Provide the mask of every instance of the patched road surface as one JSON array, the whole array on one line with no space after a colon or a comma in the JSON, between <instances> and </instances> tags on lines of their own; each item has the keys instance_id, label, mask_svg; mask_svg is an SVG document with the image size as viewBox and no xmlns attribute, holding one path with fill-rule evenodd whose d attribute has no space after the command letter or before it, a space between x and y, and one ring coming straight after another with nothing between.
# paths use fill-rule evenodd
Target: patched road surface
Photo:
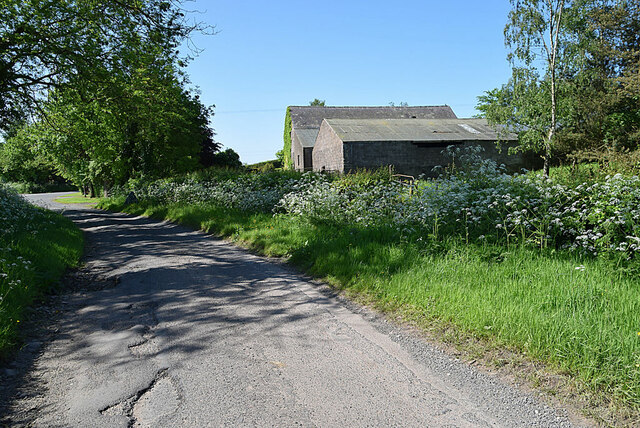
<instances>
[{"instance_id":1,"label":"patched road surface","mask_svg":"<svg viewBox=\"0 0 640 428\"><path fill-rule=\"evenodd\" d=\"M64 211L84 231L89 247L83 272L97 283L65 296L52 339L32 345L38 349L24 377L33 385L29 391L14 387L12 398L1 405L0 425L52 427L293 427L564 427L573 426L562 411L553 409L436 349L364 309L347 304L284 265L251 254L224 241L176 225L123 214L102 212L74 205ZM32 195L31 201L57 210L63 206L53 203L53 195Z\"/></svg>"}]
</instances>

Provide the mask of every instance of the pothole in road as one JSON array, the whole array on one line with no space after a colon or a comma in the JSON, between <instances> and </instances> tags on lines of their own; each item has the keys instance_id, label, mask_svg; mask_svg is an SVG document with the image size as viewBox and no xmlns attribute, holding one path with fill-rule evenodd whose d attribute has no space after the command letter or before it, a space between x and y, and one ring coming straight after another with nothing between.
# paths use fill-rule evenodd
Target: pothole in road
<instances>
[{"instance_id":1,"label":"pothole in road","mask_svg":"<svg viewBox=\"0 0 640 428\"><path fill-rule=\"evenodd\" d=\"M175 412L178 408L180 402L178 393L170 377L164 376L156 381L155 384L134 403L132 411L133 427L138 427L142 428L158 426L162 418Z\"/></svg>"},{"instance_id":2,"label":"pothole in road","mask_svg":"<svg viewBox=\"0 0 640 428\"><path fill-rule=\"evenodd\" d=\"M158 426L159 422L165 417L175 412L178 408L180 404L180 396L172 378L167 373L167 369L160 370L148 386L127 399L101 410L100 413L106 416L126 416L129 420L128 426L140 428L153 427Z\"/></svg>"}]
</instances>

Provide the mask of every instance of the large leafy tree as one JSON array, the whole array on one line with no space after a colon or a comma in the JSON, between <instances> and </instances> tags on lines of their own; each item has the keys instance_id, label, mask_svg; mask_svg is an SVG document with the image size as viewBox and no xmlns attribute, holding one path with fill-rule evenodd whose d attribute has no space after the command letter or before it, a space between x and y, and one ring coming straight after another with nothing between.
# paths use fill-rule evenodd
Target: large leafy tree
<instances>
[{"instance_id":1,"label":"large leafy tree","mask_svg":"<svg viewBox=\"0 0 640 428\"><path fill-rule=\"evenodd\" d=\"M130 47L142 41L148 46L153 46L168 52L176 49L181 41L201 25L188 22L178 0L138 0L134 1L110 0L0 0L0 129L5 129L8 123L21 117L30 110L39 108L39 102L45 98L48 91L69 84L73 77L79 76L96 81L107 79L110 73L121 69L123 58L131 54Z\"/></svg>"},{"instance_id":2,"label":"large leafy tree","mask_svg":"<svg viewBox=\"0 0 640 428\"><path fill-rule=\"evenodd\" d=\"M79 185L95 188L96 184L107 190L112 184L121 184L132 178L156 178L190 170L196 168L203 152L214 150L219 146L212 139L213 134L209 127L210 110L202 105L197 95L185 89L181 81L170 69L158 69L138 63L128 80L121 78L98 85L80 81L76 85L55 91L44 106L45 113L41 120L30 126L33 137L31 143L37 150L49 157L62 176Z\"/></svg>"},{"instance_id":3,"label":"large leafy tree","mask_svg":"<svg viewBox=\"0 0 640 428\"><path fill-rule=\"evenodd\" d=\"M98 185L106 189L132 178L165 176L192 169L204 158L220 149L208 124L213 111L201 103L197 94L187 89L188 81L182 70L186 59L176 49L200 25L187 23L178 1L140 0L135 2L80 0L64 1L31 0L26 2L9 2L11 7L1 12L14 20L12 24L4 23L2 37L8 50L0 62L0 98L5 100L6 112L0 124L8 130L26 109L17 106L25 106L35 113L20 134L20 139L11 140L28 146L30 151L50 160L61 175L77 184L93 189Z\"/></svg>"},{"instance_id":4,"label":"large leafy tree","mask_svg":"<svg viewBox=\"0 0 640 428\"><path fill-rule=\"evenodd\" d=\"M587 38L589 49L590 76L595 76L599 85L592 84L586 87L586 92L596 92L592 96L583 97L586 111L583 117L593 116L593 111L601 112L602 120L593 127L584 129L582 133L589 140L601 141L601 148L620 149L636 149L640 138L640 3L628 1L599 0L585 11L584 30L577 33L583 38Z\"/></svg>"}]
</instances>

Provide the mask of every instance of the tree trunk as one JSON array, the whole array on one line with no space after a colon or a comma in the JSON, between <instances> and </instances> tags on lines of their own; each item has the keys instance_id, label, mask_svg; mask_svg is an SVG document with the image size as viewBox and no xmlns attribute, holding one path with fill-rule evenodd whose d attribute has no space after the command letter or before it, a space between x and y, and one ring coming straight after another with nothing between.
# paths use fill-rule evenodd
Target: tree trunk
<instances>
[{"instance_id":1,"label":"tree trunk","mask_svg":"<svg viewBox=\"0 0 640 428\"><path fill-rule=\"evenodd\" d=\"M93 198L97 195L95 195L95 190L94 186L92 182L89 183L90 196L88 197Z\"/></svg>"},{"instance_id":2,"label":"tree trunk","mask_svg":"<svg viewBox=\"0 0 640 428\"><path fill-rule=\"evenodd\" d=\"M554 130L555 129L551 128L545 144L543 157L544 161L543 168L543 176L548 179L550 174L550 164L552 155L551 150L551 142L554 135Z\"/></svg>"},{"instance_id":3,"label":"tree trunk","mask_svg":"<svg viewBox=\"0 0 640 428\"><path fill-rule=\"evenodd\" d=\"M549 0L548 5L551 14L549 25L549 44L546 48L548 65L551 79L551 123L547 138L545 142L545 148L543 174L545 178L549 178L549 173L552 151L557 123L556 64L557 59L560 28L564 6L564 0L560 0L554 14L553 2Z\"/></svg>"}]
</instances>

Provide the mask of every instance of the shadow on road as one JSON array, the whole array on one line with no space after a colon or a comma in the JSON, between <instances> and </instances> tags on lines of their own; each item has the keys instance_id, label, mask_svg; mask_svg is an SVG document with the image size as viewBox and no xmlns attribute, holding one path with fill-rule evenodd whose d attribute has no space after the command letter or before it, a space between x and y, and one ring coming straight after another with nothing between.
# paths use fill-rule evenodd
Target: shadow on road
<instances>
[{"instance_id":1,"label":"shadow on road","mask_svg":"<svg viewBox=\"0 0 640 428\"><path fill-rule=\"evenodd\" d=\"M66 296L62 316L50 320L56 332L48 346L50 358L67 359L82 367L93 366L107 372L115 372L131 364L132 359L146 360L169 355L174 362L197 353L213 352L220 347L238 347L251 335L259 335L276 343L287 339L302 344L323 339L307 337L305 325L324 312L321 306L332 304L324 297L312 299L291 288L292 283L300 281L299 277L279 265L254 256L222 241L177 225L145 218L88 209L64 210L64 215L72 220L84 231L87 244L84 267L65 280L75 283L75 290ZM22 399L45 394L47 390L32 373L41 352L21 352L17 356L20 361L16 378L2 387L0 411L6 418L13 412L10 397ZM29 424L53 409L40 406L37 412L13 414L10 419L0 419L2 423ZM114 344L133 332L128 353L119 354Z\"/></svg>"}]
</instances>

